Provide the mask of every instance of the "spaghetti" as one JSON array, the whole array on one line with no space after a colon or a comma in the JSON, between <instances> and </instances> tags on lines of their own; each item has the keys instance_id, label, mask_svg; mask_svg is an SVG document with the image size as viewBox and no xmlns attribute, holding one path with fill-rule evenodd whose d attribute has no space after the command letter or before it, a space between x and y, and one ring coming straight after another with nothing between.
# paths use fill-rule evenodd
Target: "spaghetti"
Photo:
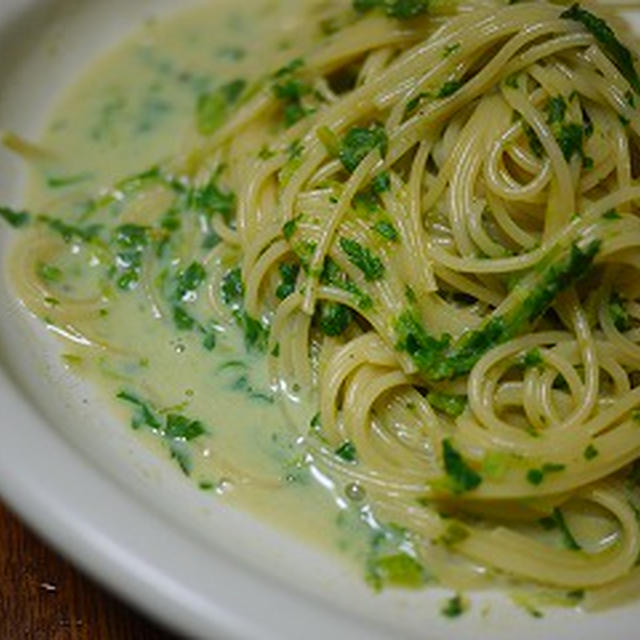
<instances>
[{"instance_id":1,"label":"spaghetti","mask_svg":"<svg viewBox=\"0 0 640 640\"><path fill-rule=\"evenodd\" d=\"M296 423L313 466L363 493L377 519L402 526L420 562L444 583L460 588L477 586L501 575L567 590L588 589L587 606L597 606L636 591L640 576L635 566L640 550L638 468L640 428L636 411L640 404L640 224L639 220L640 84L633 54L595 8L534 1L510 5L488 0L456 3L364 2L330 7L319 43L251 86L228 84L202 101L199 126L185 154L117 186L112 193L92 202L83 220L102 220L110 206L118 208L120 260L110 273L124 288L141 287L156 318L181 320L168 304L155 261L166 249L195 280L207 274L208 304L218 322L241 325L253 345L263 346L284 404L305 396L318 410L312 426ZM51 309L46 300L53 295L36 267L71 241L114 262L98 228L77 227L40 216L37 231L21 244L13 263L20 294L32 310L51 314L69 337L88 348L117 349L83 328L83 316L95 309L100 294L77 296ZM206 337L207 329L186 313L181 321ZM203 237L214 234L220 242L204 251ZM187 221L190 210L207 214Z\"/></svg>"}]
</instances>

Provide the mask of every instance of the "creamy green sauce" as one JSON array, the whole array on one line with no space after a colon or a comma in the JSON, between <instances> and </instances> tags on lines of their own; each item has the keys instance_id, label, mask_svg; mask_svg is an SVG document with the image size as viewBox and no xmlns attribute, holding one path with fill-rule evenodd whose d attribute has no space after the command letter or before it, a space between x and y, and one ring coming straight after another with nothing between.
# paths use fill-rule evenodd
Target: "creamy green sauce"
<instances>
[{"instance_id":1,"label":"creamy green sauce","mask_svg":"<svg viewBox=\"0 0 640 640\"><path fill-rule=\"evenodd\" d=\"M269 383L264 355L247 350L239 329L210 321L207 347L201 331L177 330L171 319L154 312L154 305L138 289L125 293L110 291L104 304L98 302L89 322L83 320L94 338L113 348L98 354L66 345L65 363L77 375L95 380L121 417L145 443L202 491L247 509L329 549L347 551L363 565L371 536L358 511L363 503L348 498L345 488L318 481ZM289 50L309 41L318 25L297 21L299 2L253 0L239 2L218 2L160 21L152 20L112 52L92 64L85 74L66 91L53 113L40 144L51 155L32 170L26 205L30 211L62 216L86 206L86 200L123 177L138 173L190 147L197 97L239 77L252 83L290 58ZM89 247L40 267L43 275L68 296L82 298L96 294L101 266ZM196 307L208 313L203 287L199 287ZM302 406L296 419L308 421L314 410Z\"/></svg>"}]
</instances>

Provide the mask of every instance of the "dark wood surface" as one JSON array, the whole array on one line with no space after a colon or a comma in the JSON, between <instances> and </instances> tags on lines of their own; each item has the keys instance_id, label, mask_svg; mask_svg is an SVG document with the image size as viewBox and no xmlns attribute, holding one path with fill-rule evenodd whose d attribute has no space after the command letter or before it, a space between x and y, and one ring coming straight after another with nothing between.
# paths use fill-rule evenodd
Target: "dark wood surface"
<instances>
[{"instance_id":1,"label":"dark wood surface","mask_svg":"<svg viewBox=\"0 0 640 640\"><path fill-rule=\"evenodd\" d=\"M72 566L50 549L28 530L0 503L0 640L172 640L178 637L161 630L76 571Z\"/></svg>"}]
</instances>

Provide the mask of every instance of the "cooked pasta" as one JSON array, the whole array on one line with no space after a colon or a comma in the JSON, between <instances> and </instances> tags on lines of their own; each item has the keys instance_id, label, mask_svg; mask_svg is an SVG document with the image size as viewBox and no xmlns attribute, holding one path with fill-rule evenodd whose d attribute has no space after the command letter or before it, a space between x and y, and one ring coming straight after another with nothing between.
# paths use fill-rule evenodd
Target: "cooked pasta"
<instances>
[{"instance_id":1,"label":"cooked pasta","mask_svg":"<svg viewBox=\"0 0 640 640\"><path fill-rule=\"evenodd\" d=\"M376 521L397 525L411 549L407 556L444 584L463 590L509 579L583 595L587 606L600 606L636 592L640 546L638 460L640 456L640 182L640 82L625 26L596 7L532 1L508 5L496 0L358 2L322 5L324 35L252 84L229 83L201 99L198 124L179 155L117 186L63 226L53 217L39 216L13 256L13 272L22 300L79 345L98 351L122 348L93 333L84 320L104 304L98 285L64 300L38 268L74 244L76 262L102 251L121 290L140 289L155 317L200 332L205 342L210 329L187 312L190 292L206 278L206 307L220 325L235 324L267 355L273 385L286 412L302 402L311 407L312 424L291 417L290 428L303 439L308 464L364 499ZM167 251L184 284L172 308L167 297ZM101 239L102 227L111 229L120 254Z\"/></svg>"}]
</instances>

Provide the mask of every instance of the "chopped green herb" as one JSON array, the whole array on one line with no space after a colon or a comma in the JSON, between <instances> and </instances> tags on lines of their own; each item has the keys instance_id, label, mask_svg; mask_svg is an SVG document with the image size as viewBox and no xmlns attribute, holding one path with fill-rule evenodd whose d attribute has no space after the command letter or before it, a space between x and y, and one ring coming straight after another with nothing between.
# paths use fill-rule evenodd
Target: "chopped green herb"
<instances>
[{"instance_id":1,"label":"chopped green herb","mask_svg":"<svg viewBox=\"0 0 640 640\"><path fill-rule=\"evenodd\" d=\"M409 116L418 108L420 104L423 99L429 97L429 93L421 92L413 98L408 101L405 108L405 116Z\"/></svg>"},{"instance_id":2,"label":"chopped green herb","mask_svg":"<svg viewBox=\"0 0 640 640\"><path fill-rule=\"evenodd\" d=\"M181 305L173 305L173 318L176 328L180 331L192 331L196 326L196 321Z\"/></svg>"},{"instance_id":3,"label":"chopped green herb","mask_svg":"<svg viewBox=\"0 0 640 640\"><path fill-rule=\"evenodd\" d=\"M390 241L394 242L398 240L399 236L398 232L394 226L390 221L386 220L381 220L376 222L373 228L376 232L384 238Z\"/></svg>"},{"instance_id":4,"label":"chopped green herb","mask_svg":"<svg viewBox=\"0 0 640 640\"><path fill-rule=\"evenodd\" d=\"M391 187L391 180L390 175L388 171L383 171L375 175L371 182L371 190L377 195L389 191Z\"/></svg>"},{"instance_id":5,"label":"chopped green herb","mask_svg":"<svg viewBox=\"0 0 640 640\"><path fill-rule=\"evenodd\" d=\"M622 216L619 214L615 208L612 208L605 212L602 217L605 219L610 220L617 220L621 219Z\"/></svg>"},{"instance_id":6,"label":"chopped green herb","mask_svg":"<svg viewBox=\"0 0 640 640\"><path fill-rule=\"evenodd\" d=\"M272 395L256 389L254 387L249 381L248 377L246 375L242 375L235 381L231 387L231 390L245 393L250 399L258 401L269 404L274 404L274 398Z\"/></svg>"},{"instance_id":7,"label":"chopped green herb","mask_svg":"<svg viewBox=\"0 0 640 640\"><path fill-rule=\"evenodd\" d=\"M626 308L624 300L616 290L610 296L608 305L610 316L617 330L621 332L628 331L633 327L631 318Z\"/></svg>"},{"instance_id":8,"label":"chopped green herb","mask_svg":"<svg viewBox=\"0 0 640 640\"><path fill-rule=\"evenodd\" d=\"M520 359L518 363L522 368L526 369L540 366L544 362L540 352L540 349L536 347L530 350Z\"/></svg>"},{"instance_id":9,"label":"chopped green herb","mask_svg":"<svg viewBox=\"0 0 640 640\"><path fill-rule=\"evenodd\" d=\"M321 429L321 416L319 412L317 412L312 418L310 421L310 426L312 430L316 431L320 429Z\"/></svg>"},{"instance_id":10,"label":"chopped green herb","mask_svg":"<svg viewBox=\"0 0 640 640\"><path fill-rule=\"evenodd\" d=\"M50 282L59 282L62 278L63 274L60 268L56 267L56 266L44 263L38 263L37 270L38 275L42 280Z\"/></svg>"},{"instance_id":11,"label":"chopped green herb","mask_svg":"<svg viewBox=\"0 0 640 640\"><path fill-rule=\"evenodd\" d=\"M544 475L541 469L530 469L527 473L527 480L530 484L537 485L541 484L544 478Z\"/></svg>"},{"instance_id":12,"label":"chopped green herb","mask_svg":"<svg viewBox=\"0 0 640 640\"><path fill-rule=\"evenodd\" d=\"M206 277L206 271L200 262L194 262L189 265L190 266L177 277L177 287L176 296L178 300L183 300L183 301L193 294L204 281Z\"/></svg>"},{"instance_id":13,"label":"chopped green herb","mask_svg":"<svg viewBox=\"0 0 640 640\"><path fill-rule=\"evenodd\" d=\"M286 185L302 163L302 154L304 150L304 147L299 140L296 140L290 144L287 150L288 157L287 161L280 171L278 175L279 182L283 185Z\"/></svg>"},{"instance_id":14,"label":"chopped green herb","mask_svg":"<svg viewBox=\"0 0 640 640\"><path fill-rule=\"evenodd\" d=\"M329 256L325 260L322 272L320 276L321 283L341 289L350 293L355 297L358 306L362 311L372 307L373 302L369 296L361 291L338 265Z\"/></svg>"},{"instance_id":15,"label":"chopped green herb","mask_svg":"<svg viewBox=\"0 0 640 640\"><path fill-rule=\"evenodd\" d=\"M230 107L234 105L246 87L246 81L243 79L237 79L220 87L214 91L203 94L199 97L196 108L196 119L198 131L203 135L210 135L216 131L224 122L229 114Z\"/></svg>"},{"instance_id":16,"label":"chopped green herb","mask_svg":"<svg viewBox=\"0 0 640 640\"><path fill-rule=\"evenodd\" d=\"M221 291L223 300L226 305L232 308L237 308L242 302L244 294L244 285L242 281L241 268L234 268L226 273L221 284Z\"/></svg>"},{"instance_id":17,"label":"chopped green herb","mask_svg":"<svg viewBox=\"0 0 640 640\"><path fill-rule=\"evenodd\" d=\"M417 297L414 290L413 289L410 285L406 285L405 288L405 296L407 300L410 304L415 304L417 301Z\"/></svg>"},{"instance_id":18,"label":"chopped green herb","mask_svg":"<svg viewBox=\"0 0 640 640\"><path fill-rule=\"evenodd\" d=\"M387 14L390 16L400 20L408 20L427 13L428 9L428 0L386 0L385 5Z\"/></svg>"},{"instance_id":19,"label":"chopped green herb","mask_svg":"<svg viewBox=\"0 0 640 640\"><path fill-rule=\"evenodd\" d=\"M584 589L578 589L572 590L567 592L566 595L569 600L573 602L579 602L583 600L585 596L585 592Z\"/></svg>"},{"instance_id":20,"label":"chopped green herb","mask_svg":"<svg viewBox=\"0 0 640 640\"><path fill-rule=\"evenodd\" d=\"M378 148L382 157L386 155L388 144L388 140L386 132L383 126L377 122L367 128L363 127L354 127L349 130L341 142L340 149L338 156L344 166L349 172L353 172L367 155Z\"/></svg>"},{"instance_id":21,"label":"chopped green herb","mask_svg":"<svg viewBox=\"0 0 640 640\"><path fill-rule=\"evenodd\" d=\"M482 480L481 476L466 463L462 456L454 447L449 439L444 439L442 443L443 451L443 459L446 472L452 482L454 493L462 493L476 489L481 484Z\"/></svg>"},{"instance_id":22,"label":"chopped green herb","mask_svg":"<svg viewBox=\"0 0 640 640\"><path fill-rule=\"evenodd\" d=\"M303 58L298 57L290 61L290 62L279 69L274 73L274 78L280 78L284 77L293 73L297 70L303 67L305 63Z\"/></svg>"},{"instance_id":23,"label":"chopped green herb","mask_svg":"<svg viewBox=\"0 0 640 640\"><path fill-rule=\"evenodd\" d=\"M559 508L555 508L553 512L553 518L561 532L563 537L563 541L567 549L577 551L581 549L580 545L576 540L566 523L563 513Z\"/></svg>"},{"instance_id":24,"label":"chopped green herb","mask_svg":"<svg viewBox=\"0 0 640 640\"><path fill-rule=\"evenodd\" d=\"M518 73L515 73L511 74L505 78L504 83L507 87L514 89L518 89L519 85L519 75Z\"/></svg>"},{"instance_id":25,"label":"chopped green herb","mask_svg":"<svg viewBox=\"0 0 640 640\"><path fill-rule=\"evenodd\" d=\"M449 618L455 618L460 616L466 611L466 607L461 596L457 595L448 600L445 606L441 610L442 615Z\"/></svg>"},{"instance_id":26,"label":"chopped green herb","mask_svg":"<svg viewBox=\"0 0 640 640\"><path fill-rule=\"evenodd\" d=\"M282 228L283 236L287 241L291 240L291 239L296 231L298 222L301 216L288 221L284 224Z\"/></svg>"},{"instance_id":27,"label":"chopped green herb","mask_svg":"<svg viewBox=\"0 0 640 640\"><path fill-rule=\"evenodd\" d=\"M525 295L517 288L510 294L519 298L519 303L507 314L490 318L481 328L465 333L453 344L448 333L436 339L427 332L413 312L404 312L395 323L398 337L397 348L408 352L422 373L427 379L436 381L453 378L468 372L485 352L516 335L543 314L558 294L586 275L600 247L600 241L593 241L583 250L574 242L566 256L546 266L540 272L538 281Z\"/></svg>"},{"instance_id":28,"label":"chopped green herb","mask_svg":"<svg viewBox=\"0 0 640 640\"><path fill-rule=\"evenodd\" d=\"M49 188L62 188L74 185L87 180L91 178L94 175L90 173L83 173L69 176L48 176L46 179L46 183Z\"/></svg>"},{"instance_id":29,"label":"chopped green herb","mask_svg":"<svg viewBox=\"0 0 640 640\"><path fill-rule=\"evenodd\" d=\"M440 88L436 94L436 98L445 98L450 96L455 93L463 86L464 82L457 79L446 81Z\"/></svg>"},{"instance_id":30,"label":"chopped green herb","mask_svg":"<svg viewBox=\"0 0 640 640\"><path fill-rule=\"evenodd\" d=\"M384 586L390 586L398 588L413 589L419 589L424 585L426 578L424 569L420 563L411 556L404 552L400 552L392 555L382 555L371 560L368 564L368 580L376 590L380 590Z\"/></svg>"},{"instance_id":31,"label":"chopped green herb","mask_svg":"<svg viewBox=\"0 0 640 640\"><path fill-rule=\"evenodd\" d=\"M304 97L312 93L312 87L293 75L305 65L303 59L296 59L288 65L280 69L274 75L273 92L276 98L281 101L285 126L289 127L308 115L312 110L304 106L302 101Z\"/></svg>"},{"instance_id":32,"label":"chopped green herb","mask_svg":"<svg viewBox=\"0 0 640 640\"><path fill-rule=\"evenodd\" d=\"M364 13L376 8L382 8L388 16L401 20L409 20L420 16L428 12L428 0L353 0L353 7L357 12Z\"/></svg>"},{"instance_id":33,"label":"chopped green herb","mask_svg":"<svg viewBox=\"0 0 640 640\"><path fill-rule=\"evenodd\" d=\"M156 430L162 430L162 423L148 404L134 394L126 391L120 391L116 397L135 406L137 410L132 419L132 428L137 430L144 425L148 426Z\"/></svg>"},{"instance_id":34,"label":"chopped green herb","mask_svg":"<svg viewBox=\"0 0 640 640\"><path fill-rule=\"evenodd\" d=\"M192 460L190 452L187 448L186 443L180 440L169 440L168 445L171 457L176 461L180 468L186 476L190 475L192 467Z\"/></svg>"},{"instance_id":35,"label":"chopped green herb","mask_svg":"<svg viewBox=\"0 0 640 640\"><path fill-rule=\"evenodd\" d=\"M205 333L203 340L202 345L207 351L213 351L215 348L217 343L217 339L216 335L214 331L210 331Z\"/></svg>"},{"instance_id":36,"label":"chopped green herb","mask_svg":"<svg viewBox=\"0 0 640 640\"><path fill-rule=\"evenodd\" d=\"M603 20L576 3L559 15L561 18L568 19L581 23L600 43L606 53L632 87L636 93L640 93L640 79L634 66L632 54L627 47L622 44L611 27Z\"/></svg>"},{"instance_id":37,"label":"chopped green herb","mask_svg":"<svg viewBox=\"0 0 640 640\"><path fill-rule=\"evenodd\" d=\"M527 473L527 481L531 484L536 485L540 485L543 481L546 475L550 473L554 473L562 471L566 468L566 465L557 463L545 463L539 468L530 469Z\"/></svg>"},{"instance_id":38,"label":"chopped green herb","mask_svg":"<svg viewBox=\"0 0 640 640\"><path fill-rule=\"evenodd\" d=\"M467 395L454 394L439 392L428 392L427 399L433 407L442 411L453 418L458 417L465 411L467 404Z\"/></svg>"},{"instance_id":39,"label":"chopped green herb","mask_svg":"<svg viewBox=\"0 0 640 640\"><path fill-rule=\"evenodd\" d=\"M544 154L544 148L537 134L531 126L527 124L524 124L523 127L524 132L528 140L529 146L533 154L538 158L542 158Z\"/></svg>"},{"instance_id":40,"label":"chopped green herb","mask_svg":"<svg viewBox=\"0 0 640 640\"><path fill-rule=\"evenodd\" d=\"M460 49L461 45L461 43L457 42L455 43L449 44L444 47L443 56L444 57L448 57Z\"/></svg>"},{"instance_id":41,"label":"chopped green herb","mask_svg":"<svg viewBox=\"0 0 640 640\"><path fill-rule=\"evenodd\" d=\"M585 448L584 453L584 455L583 453L585 460L589 461L593 459L598 456L599 453L597 448L591 443Z\"/></svg>"},{"instance_id":42,"label":"chopped green herb","mask_svg":"<svg viewBox=\"0 0 640 640\"><path fill-rule=\"evenodd\" d=\"M282 279L281 283L276 290L276 296L282 301L294 292L297 279L300 269L300 264L282 263L278 267Z\"/></svg>"},{"instance_id":43,"label":"chopped green herb","mask_svg":"<svg viewBox=\"0 0 640 640\"><path fill-rule=\"evenodd\" d=\"M262 160L268 160L272 158L277 154L266 145L263 145L258 154L258 158Z\"/></svg>"},{"instance_id":44,"label":"chopped green herb","mask_svg":"<svg viewBox=\"0 0 640 640\"><path fill-rule=\"evenodd\" d=\"M583 149L583 138L584 132L582 126L576 123L569 123L567 124L562 124L555 135L556 139L565 159L569 161L574 154L578 154L579 156L584 158Z\"/></svg>"},{"instance_id":45,"label":"chopped green herb","mask_svg":"<svg viewBox=\"0 0 640 640\"><path fill-rule=\"evenodd\" d=\"M0 217L5 220L8 224L15 228L19 228L28 224L31 220L31 215L25 211L16 211L8 207L0 207Z\"/></svg>"},{"instance_id":46,"label":"chopped green herb","mask_svg":"<svg viewBox=\"0 0 640 640\"><path fill-rule=\"evenodd\" d=\"M166 418L166 426L165 433L167 437L174 439L179 439L191 441L207 432L204 426L199 420L191 420L180 414L168 414Z\"/></svg>"},{"instance_id":47,"label":"chopped green herb","mask_svg":"<svg viewBox=\"0 0 640 640\"><path fill-rule=\"evenodd\" d=\"M542 467L543 474L553 473L558 472L565 470L566 465L558 463L545 463Z\"/></svg>"},{"instance_id":48,"label":"chopped green herb","mask_svg":"<svg viewBox=\"0 0 640 640\"><path fill-rule=\"evenodd\" d=\"M343 304L325 301L319 304L319 318L318 320L321 331L326 335L332 337L336 337L343 334L352 321L353 315L350 309Z\"/></svg>"},{"instance_id":49,"label":"chopped green herb","mask_svg":"<svg viewBox=\"0 0 640 640\"><path fill-rule=\"evenodd\" d=\"M351 463L357 462L358 457L355 445L349 441L345 441L341 446L336 449L335 454L344 461Z\"/></svg>"},{"instance_id":50,"label":"chopped green herb","mask_svg":"<svg viewBox=\"0 0 640 640\"><path fill-rule=\"evenodd\" d=\"M560 123L564 121L567 108L567 103L563 97L559 95L560 96L555 96L549 99L544 109L548 113L547 122L549 124Z\"/></svg>"},{"instance_id":51,"label":"chopped green herb","mask_svg":"<svg viewBox=\"0 0 640 640\"><path fill-rule=\"evenodd\" d=\"M236 315L236 319L244 334L245 344L247 349L265 352L268 342L268 336L269 332L268 328L263 325L261 321L253 318L245 312Z\"/></svg>"},{"instance_id":52,"label":"chopped green herb","mask_svg":"<svg viewBox=\"0 0 640 640\"><path fill-rule=\"evenodd\" d=\"M191 209L202 211L208 215L221 214L226 221L229 222L236 206L236 198L235 193L222 191L217 184L217 175L214 175L208 183L203 188L195 188L190 191L188 195L188 205Z\"/></svg>"},{"instance_id":53,"label":"chopped green herb","mask_svg":"<svg viewBox=\"0 0 640 640\"><path fill-rule=\"evenodd\" d=\"M342 250L347 256L351 263L363 272L366 281L374 281L383 278L385 271L385 267L381 260L377 257L367 248L362 246L355 240L343 237L338 241Z\"/></svg>"}]
</instances>

